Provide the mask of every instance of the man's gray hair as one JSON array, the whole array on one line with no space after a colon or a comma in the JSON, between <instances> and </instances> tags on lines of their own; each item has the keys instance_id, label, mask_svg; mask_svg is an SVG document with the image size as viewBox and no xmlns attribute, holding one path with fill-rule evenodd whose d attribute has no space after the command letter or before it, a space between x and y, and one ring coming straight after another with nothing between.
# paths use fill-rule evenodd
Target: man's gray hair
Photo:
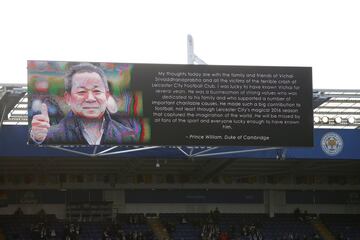
<instances>
[{"instance_id":1,"label":"man's gray hair","mask_svg":"<svg viewBox=\"0 0 360 240\"><path fill-rule=\"evenodd\" d=\"M65 75L64 81L65 87L65 91L70 93L71 92L73 76L77 73L82 73L87 72L91 73L94 72L100 75L100 76L104 83L106 90L109 90L108 82L106 76L104 72L101 68L94 65L90 63L80 63L69 68L69 69Z\"/></svg>"}]
</instances>

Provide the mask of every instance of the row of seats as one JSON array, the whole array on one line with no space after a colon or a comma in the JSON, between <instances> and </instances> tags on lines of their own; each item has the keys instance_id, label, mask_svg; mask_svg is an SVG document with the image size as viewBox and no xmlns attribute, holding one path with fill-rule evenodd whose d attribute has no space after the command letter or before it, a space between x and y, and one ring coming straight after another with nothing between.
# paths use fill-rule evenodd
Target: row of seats
<instances>
[{"instance_id":1,"label":"row of seats","mask_svg":"<svg viewBox=\"0 0 360 240\"><path fill-rule=\"evenodd\" d=\"M40 226L46 226L48 239L60 240L65 239L65 228L73 228L76 235L77 227L79 225L79 234L70 239L89 240L99 240L104 239L104 232L107 231L108 236L107 240L115 240L117 232L120 228L123 235L129 236L135 232L140 233L149 240L153 239L153 235L150 231L149 226L145 223L140 223L134 224L128 223L116 224L109 222L83 222L74 224L59 220L53 215L47 215L44 217L40 217L37 215L0 215L0 229L3 229L3 232L7 239L13 240L17 239L26 240L30 240L35 239L34 234L34 229ZM53 229L57 236L50 238L50 234ZM41 227L37 232L40 237ZM41 238L36 236L36 240Z\"/></svg>"},{"instance_id":2,"label":"row of seats","mask_svg":"<svg viewBox=\"0 0 360 240\"><path fill-rule=\"evenodd\" d=\"M171 235L174 240L186 240L201 239L202 235L203 227L209 224L217 226L219 230L217 236L225 232L229 235L231 239L264 239L268 240L281 239L285 239L289 236L299 236L299 239L304 239L304 237L308 237L310 239L318 234L310 222L303 222L298 219L292 214L279 214L272 218L271 218L264 214L220 214L218 219L213 219L213 216L209 214L160 214L159 216L163 223L172 225Z\"/></svg>"},{"instance_id":3,"label":"row of seats","mask_svg":"<svg viewBox=\"0 0 360 240\"><path fill-rule=\"evenodd\" d=\"M327 227L331 231L333 235L337 237L337 239L352 240L359 240L360 238L360 215L356 215L334 214L321 214L320 217L321 220Z\"/></svg>"},{"instance_id":4,"label":"row of seats","mask_svg":"<svg viewBox=\"0 0 360 240\"><path fill-rule=\"evenodd\" d=\"M211 215L207 213L196 214L192 213L178 214L180 213L171 213L167 214L159 214L159 218L168 228L172 239L177 240L191 240L200 239L205 225L217 226L220 232L226 232L230 235L231 239L251 239L248 234L261 234L262 238L267 240L284 239L285 235L292 236L298 235L301 240L305 235L310 239L317 234L311 223L306 221L302 221L293 214L276 214L275 217L271 218L264 214L219 214L216 219ZM0 226L8 239L31 239L31 226L42 220L49 229L54 229L56 233L56 239L63 239L66 222L56 219L56 215L48 215L44 218L37 215L0 215ZM318 217L328 228L332 233L340 239L360 240L360 215L340 215L322 214ZM137 232L148 233L150 229L145 220L145 216L141 214L118 214L117 221L125 235L135 231ZM101 222L79 223L80 229L80 239L102 239L104 230L111 225L111 223ZM115 233L113 233L109 239L115 239Z\"/></svg>"}]
</instances>

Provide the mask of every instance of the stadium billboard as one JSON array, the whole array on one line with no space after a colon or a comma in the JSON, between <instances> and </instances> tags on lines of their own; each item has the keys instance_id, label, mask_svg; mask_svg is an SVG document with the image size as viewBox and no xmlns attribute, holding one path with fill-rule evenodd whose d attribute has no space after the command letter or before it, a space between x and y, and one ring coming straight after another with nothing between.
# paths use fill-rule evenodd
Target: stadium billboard
<instances>
[{"instance_id":1,"label":"stadium billboard","mask_svg":"<svg viewBox=\"0 0 360 240\"><path fill-rule=\"evenodd\" d=\"M138 64L124 63L103 63L48 61L28 61L29 131L29 144L70 145L132 145L179 146L313 146L312 76L312 69L308 67L227 66L213 65Z\"/></svg>"}]
</instances>

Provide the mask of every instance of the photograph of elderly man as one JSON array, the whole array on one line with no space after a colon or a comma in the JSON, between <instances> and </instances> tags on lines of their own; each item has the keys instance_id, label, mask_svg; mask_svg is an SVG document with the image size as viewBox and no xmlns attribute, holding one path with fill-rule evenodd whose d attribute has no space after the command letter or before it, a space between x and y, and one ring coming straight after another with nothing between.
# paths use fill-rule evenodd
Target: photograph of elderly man
<instances>
[{"instance_id":1,"label":"photograph of elderly man","mask_svg":"<svg viewBox=\"0 0 360 240\"><path fill-rule=\"evenodd\" d=\"M48 106L43 102L40 107L40 114L34 115L31 121L30 137L33 142L40 144L83 144L94 145L113 144L136 143L139 139L141 128L135 119L127 118L120 121L116 121L112 118L110 113L114 112L114 99L111 95L107 78L104 72L101 68L90 63L80 63L70 67L66 73L64 79L64 99L70 110L60 122L54 125L50 125Z\"/></svg>"}]
</instances>

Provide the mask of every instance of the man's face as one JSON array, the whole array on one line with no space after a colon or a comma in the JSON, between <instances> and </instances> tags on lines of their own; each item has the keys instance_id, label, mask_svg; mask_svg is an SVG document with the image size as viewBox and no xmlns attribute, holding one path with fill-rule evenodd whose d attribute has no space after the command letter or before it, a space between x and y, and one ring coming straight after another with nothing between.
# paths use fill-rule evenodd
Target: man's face
<instances>
[{"instance_id":1,"label":"man's face","mask_svg":"<svg viewBox=\"0 0 360 240\"><path fill-rule=\"evenodd\" d=\"M92 72L85 72L81 73L77 73L73 75L71 93L65 93L65 98L67 102L70 106L75 115L79 117L91 119L98 119L102 118L106 109L107 103L108 93L105 87L104 83L99 74Z\"/></svg>"}]
</instances>

